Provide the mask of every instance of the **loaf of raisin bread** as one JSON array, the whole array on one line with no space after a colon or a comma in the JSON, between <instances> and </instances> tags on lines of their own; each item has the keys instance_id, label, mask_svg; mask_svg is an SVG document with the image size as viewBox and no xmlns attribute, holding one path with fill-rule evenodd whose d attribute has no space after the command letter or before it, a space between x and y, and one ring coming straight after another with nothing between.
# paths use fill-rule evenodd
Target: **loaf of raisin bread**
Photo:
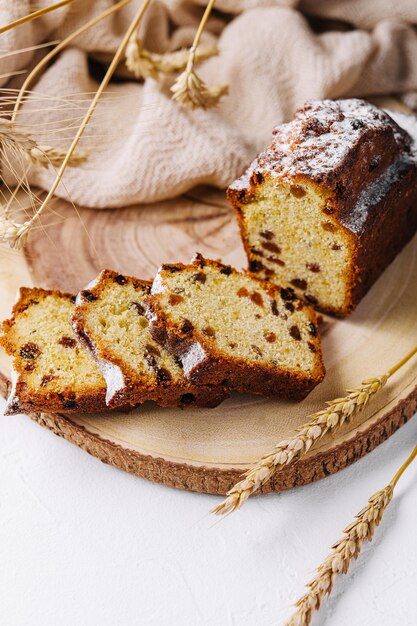
<instances>
[{"instance_id":1,"label":"loaf of raisin bread","mask_svg":"<svg viewBox=\"0 0 417 626\"><path fill-rule=\"evenodd\" d=\"M25 411L31 412L48 411L64 412L75 411L97 412L106 409L105 397L106 393L105 381L97 365L86 353L76 340L69 323L69 318L74 308L75 296L59 292L33 288L21 288L18 300L13 309L11 318L3 322L0 344L13 359L12 374L12 387L5 413L9 415Z\"/></svg>"},{"instance_id":2,"label":"loaf of raisin bread","mask_svg":"<svg viewBox=\"0 0 417 626\"><path fill-rule=\"evenodd\" d=\"M417 229L417 190L416 125L414 116L392 114L396 121L385 112L361 99L312 101L296 112L294 120L275 129L272 144L257 157L244 175L229 187L227 195L236 212L251 271L273 282L288 284L302 297L322 311L341 316L350 314L364 295Z\"/></svg>"},{"instance_id":3,"label":"loaf of raisin bread","mask_svg":"<svg viewBox=\"0 0 417 626\"><path fill-rule=\"evenodd\" d=\"M76 336L89 353L97 362L107 383L107 404L112 407L128 404L139 404L151 399L163 406L185 406L190 405L215 407L229 394L222 386L198 385L192 383L184 377L181 361L177 357L173 356L153 339L149 331L149 323L146 317L145 297L149 294L151 283L104 269L94 282L78 294L75 308L71 317L72 326Z\"/></svg>"},{"instance_id":4,"label":"loaf of raisin bread","mask_svg":"<svg viewBox=\"0 0 417 626\"><path fill-rule=\"evenodd\" d=\"M182 361L185 374L191 381L227 385L231 390L300 399L306 396L325 376L316 316L313 309L296 297L293 289L278 287L249 274L240 273L231 267L198 255L191 264L164 265L159 269L147 301L152 312L151 329L154 338Z\"/></svg>"}]
</instances>

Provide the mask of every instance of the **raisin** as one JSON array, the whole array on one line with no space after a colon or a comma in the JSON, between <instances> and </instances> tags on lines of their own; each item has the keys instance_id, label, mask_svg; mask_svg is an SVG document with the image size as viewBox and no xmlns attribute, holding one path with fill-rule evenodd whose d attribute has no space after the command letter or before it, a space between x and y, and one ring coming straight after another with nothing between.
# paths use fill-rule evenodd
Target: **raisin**
<instances>
[{"instance_id":1,"label":"raisin","mask_svg":"<svg viewBox=\"0 0 417 626\"><path fill-rule=\"evenodd\" d=\"M309 323L309 330L310 334L314 337L316 337L318 333L317 334L317 329L314 323Z\"/></svg>"},{"instance_id":2,"label":"raisin","mask_svg":"<svg viewBox=\"0 0 417 626\"><path fill-rule=\"evenodd\" d=\"M289 332L292 338L298 341L301 340L301 334L299 329L297 325L294 325L290 327Z\"/></svg>"},{"instance_id":3,"label":"raisin","mask_svg":"<svg viewBox=\"0 0 417 626\"><path fill-rule=\"evenodd\" d=\"M173 357L174 361L179 368L182 369L183 369L183 364L179 356L178 355L174 355Z\"/></svg>"},{"instance_id":4,"label":"raisin","mask_svg":"<svg viewBox=\"0 0 417 626\"><path fill-rule=\"evenodd\" d=\"M291 302L286 302L285 304L285 308L292 313L294 312L295 308L293 303Z\"/></svg>"},{"instance_id":5,"label":"raisin","mask_svg":"<svg viewBox=\"0 0 417 626\"><path fill-rule=\"evenodd\" d=\"M180 403L186 405L188 405L194 402L195 402L196 398L195 398L194 394L190 393L185 393L180 396Z\"/></svg>"},{"instance_id":6,"label":"raisin","mask_svg":"<svg viewBox=\"0 0 417 626\"><path fill-rule=\"evenodd\" d=\"M274 233L271 231L268 230L260 232L260 236L265 239L268 240L272 240L274 237Z\"/></svg>"},{"instance_id":7,"label":"raisin","mask_svg":"<svg viewBox=\"0 0 417 626\"><path fill-rule=\"evenodd\" d=\"M334 208L330 206L324 206L322 210L325 214L330 215L332 215L334 212Z\"/></svg>"},{"instance_id":8,"label":"raisin","mask_svg":"<svg viewBox=\"0 0 417 626\"><path fill-rule=\"evenodd\" d=\"M228 276L232 273L232 268L229 266L224 266L220 271L220 273L225 275Z\"/></svg>"},{"instance_id":9,"label":"raisin","mask_svg":"<svg viewBox=\"0 0 417 626\"><path fill-rule=\"evenodd\" d=\"M275 274L274 270L267 268L265 268L264 271L265 277L271 277Z\"/></svg>"},{"instance_id":10,"label":"raisin","mask_svg":"<svg viewBox=\"0 0 417 626\"><path fill-rule=\"evenodd\" d=\"M125 285L127 282L127 280L123 275L119 274L114 278L115 282L116 282L120 285Z\"/></svg>"},{"instance_id":11,"label":"raisin","mask_svg":"<svg viewBox=\"0 0 417 626\"><path fill-rule=\"evenodd\" d=\"M321 223L323 229L329 232L335 232L336 228L337 227L330 222L328 221Z\"/></svg>"},{"instance_id":12,"label":"raisin","mask_svg":"<svg viewBox=\"0 0 417 626\"><path fill-rule=\"evenodd\" d=\"M274 316L279 316L279 310L278 312L277 302L274 300L272 300L271 303L271 310Z\"/></svg>"},{"instance_id":13,"label":"raisin","mask_svg":"<svg viewBox=\"0 0 417 626\"><path fill-rule=\"evenodd\" d=\"M41 350L40 349L36 344L32 342L29 342L22 346L19 353L22 358L27 359L33 360L34 359L41 354Z\"/></svg>"},{"instance_id":14,"label":"raisin","mask_svg":"<svg viewBox=\"0 0 417 626\"><path fill-rule=\"evenodd\" d=\"M317 351L317 350L313 343L309 342L307 342L307 344L310 350L314 353L318 352Z\"/></svg>"},{"instance_id":15,"label":"raisin","mask_svg":"<svg viewBox=\"0 0 417 626\"><path fill-rule=\"evenodd\" d=\"M249 296L249 292L248 291L245 287L241 287L237 292L238 297L245 297Z\"/></svg>"},{"instance_id":16,"label":"raisin","mask_svg":"<svg viewBox=\"0 0 417 626\"><path fill-rule=\"evenodd\" d=\"M270 332L266 334L265 333L265 338L267 342L272 343L276 341L276 337L275 333L271 332Z\"/></svg>"},{"instance_id":17,"label":"raisin","mask_svg":"<svg viewBox=\"0 0 417 626\"><path fill-rule=\"evenodd\" d=\"M283 288L280 290L280 294L282 299L288 301L292 301L296 298L294 290L292 288L288 287L289 288Z\"/></svg>"},{"instance_id":18,"label":"raisin","mask_svg":"<svg viewBox=\"0 0 417 626\"><path fill-rule=\"evenodd\" d=\"M62 336L58 341L59 344L66 348L72 348L76 347L77 343L75 339L68 336Z\"/></svg>"},{"instance_id":19,"label":"raisin","mask_svg":"<svg viewBox=\"0 0 417 626\"><path fill-rule=\"evenodd\" d=\"M263 307L263 301L262 297L260 293L255 291L250 295L250 299L251 301L259 306Z\"/></svg>"},{"instance_id":20,"label":"raisin","mask_svg":"<svg viewBox=\"0 0 417 626\"><path fill-rule=\"evenodd\" d=\"M205 260L201 253L196 253L192 261L194 263L192 264L198 265L201 267L205 267ZM179 268L178 268L174 270L177 271L178 271Z\"/></svg>"},{"instance_id":21,"label":"raisin","mask_svg":"<svg viewBox=\"0 0 417 626\"><path fill-rule=\"evenodd\" d=\"M34 371L35 367L35 363L33 361L28 363L27 363L24 368L25 371L30 372Z\"/></svg>"},{"instance_id":22,"label":"raisin","mask_svg":"<svg viewBox=\"0 0 417 626\"><path fill-rule=\"evenodd\" d=\"M77 408L77 402L73 400L68 400L63 403L63 408L69 410Z\"/></svg>"},{"instance_id":23,"label":"raisin","mask_svg":"<svg viewBox=\"0 0 417 626\"><path fill-rule=\"evenodd\" d=\"M268 241L266 241L261 243L262 248L271 252L274 252L280 255L281 249L276 243Z\"/></svg>"},{"instance_id":24,"label":"raisin","mask_svg":"<svg viewBox=\"0 0 417 626\"><path fill-rule=\"evenodd\" d=\"M260 250L255 248L251 248L251 254L258 256L263 256L263 252Z\"/></svg>"},{"instance_id":25,"label":"raisin","mask_svg":"<svg viewBox=\"0 0 417 626\"><path fill-rule=\"evenodd\" d=\"M252 343L251 347L254 352L259 356L262 357L262 352L259 347L253 344Z\"/></svg>"},{"instance_id":26,"label":"raisin","mask_svg":"<svg viewBox=\"0 0 417 626\"><path fill-rule=\"evenodd\" d=\"M331 247L331 249L336 251L341 249L341 246L339 244L335 243L333 243Z\"/></svg>"},{"instance_id":27,"label":"raisin","mask_svg":"<svg viewBox=\"0 0 417 626\"><path fill-rule=\"evenodd\" d=\"M74 295L72 296L70 296L70 298L71 302L75 303L76 301L76 296Z\"/></svg>"},{"instance_id":28,"label":"raisin","mask_svg":"<svg viewBox=\"0 0 417 626\"><path fill-rule=\"evenodd\" d=\"M43 387L54 379L56 377L53 375L44 375L40 384L41 387Z\"/></svg>"},{"instance_id":29,"label":"raisin","mask_svg":"<svg viewBox=\"0 0 417 626\"><path fill-rule=\"evenodd\" d=\"M249 270L252 272L257 272L261 271L264 267L262 263L260 261L256 260L251 260L249 264Z\"/></svg>"},{"instance_id":30,"label":"raisin","mask_svg":"<svg viewBox=\"0 0 417 626\"><path fill-rule=\"evenodd\" d=\"M144 316L146 311L144 306L138 302L133 301L129 303L129 306L135 309L138 315L143 316Z\"/></svg>"},{"instance_id":31,"label":"raisin","mask_svg":"<svg viewBox=\"0 0 417 626\"><path fill-rule=\"evenodd\" d=\"M262 173L258 171L254 171L252 175L253 180L255 183L262 184L262 183L264 180Z\"/></svg>"},{"instance_id":32,"label":"raisin","mask_svg":"<svg viewBox=\"0 0 417 626\"><path fill-rule=\"evenodd\" d=\"M369 171L372 171L377 168L380 164L382 159L381 155L376 155L371 161L369 165Z\"/></svg>"},{"instance_id":33,"label":"raisin","mask_svg":"<svg viewBox=\"0 0 417 626\"><path fill-rule=\"evenodd\" d=\"M184 301L184 299L181 295L173 293L171 294L170 294L168 299L170 306L178 304Z\"/></svg>"},{"instance_id":34,"label":"raisin","mask_svg":"<svg viewBox=\"0 0 417 626\"><path fill-rule=\"evenodd\" d=\"M320 265L317 263L306 263L306 266L311 272L315 273L319 273L321 270Z\"/></svg>"},{"instance_id":35,"label":"raisin","mask_svg":"<svg viewBox=\"0 0 417 626\"><path fill-rule=\"evenodd\" d=\"M300 198L306 195L306 191L305 190L302 186L298 185L292 185L290 188L290 192L294 197L299 198Z\"/></svg>"},{"instance_id":36,"label":"raisin","mask_svg":"<svg viewBox=\"0 0 417 626\"><path fill-rule=\"evenodd\" d=\"M268 256L270 257L267 257L269 261L276 264L280 266L285 266L285 262L283 261L277 257L273 256Z\"/></svg>"},{"instance_id":37,"label":"raisin","mask_svg":"<svg viewBox=\"0 0 417 626\"><path fill-rule=\"evenodd\" d=\"M145 352L144 357L146 362L150 368L156 371L157 371L157 363L154 355L148 352Z\"/></svg>"},{"instance_id":38,"label":"raisin","mask_svg":"<svg viewBox=\"0 0 417 626\"><path fill-rule=\"evenodd\" d=\"M147 343L145 347L148 353L156 356L160 356L160 350L155 346L149 343Z\"/></svg>"},{"instance_id":39,"label":"raisin","mask_svg":"<svg viewBox=\"0 0 417 626\"><path fill-rule=\"evenodd\" d=\"M229 344L230 348L235 349L237 346L238 345L234 342L230 342Z\"/></svg>"},{"instance_id":40,"label":"raisin","mask_svg":"<svg viewBox=\"0 0 417 626\"><path fill-rule=\"evenodd\" d=\"M163 264L161 268L161 270L167 271L171 273L173 273L177 272L181 270L181 268L175 265Z\"/></svg>"},{"instance_id":41,"label":"raisin","mask_svg":"<svg viewBox=\"0 0 417 626\"><path fill-rule=\"evenodd\" d=\"M202 284L204 284L206 281L206 274L203 272L198 272L192 276L193 283L194 282L198 282Z\"/></svg>"},{"instance_id":42,"label":"raisin","mask_svg":"<svg viewBox=\"0 0 417 626\"><path fill-rule=\"evenodd\" d=\"M162 382L171 380L171 375L167 369L163 368L159 368L157 371L157 378L158 382Z\"/></svg>"},{"instance_id":43,"label":"raisin","mask_svg":"<svg viewBox=\"0 0 417 626\"><path fill-rule=\"evenodd\" d=\"M182 332L187 334L193 331L193 324L187 319L185 319L182 324L181 329Z\"/></svg>"},{"instance_id":44,"label":"raisin","mask_svg":"<svg viewBox=\"0 0 417 626\"><path fill-rule=\"evenodd\" d=\"M85 290L81 292L81 294L82 298L90 302L97 300L97 296L92 293L91 291Z\"/></svg>"},{"instance_id":45,"label":"raisin","mask_svg":"<svg viewBox=\"0 0 417 626\"><path fill-rule=\"evenodd\" d=\"M318 301L316 297L311 294L309 294L305 293L304 296L305 299L310 303L314 305L317 305Z\"/></svg>"},{"instance_id":46,"label":"raisin","mask_svg":"<svg viewBox=\"0 0 417 626\"><path fill-rule=\"evenodd\" d=\"M358 119L355 119L351 121L351 125L354 130L357 130L364 127L364 123L362 120Z\"/></svg>"},{"instance_id":47,"label":"raisin","mask_svg":"<svg viewBox=\"0 0 417 626\"><path fill-rule=\"evenodd\" d=\"M290 281L293 286L300 289L305 290L307 287L307 281L303 279L296 278Z\"/></svg>"},{"instance_id":48,"label":"raisin","mask_svg":"<svg viewBox=\"0 0 417 626\"><path fill-rule=\"evenodd\" d=\"M215 330L211 327L209 326L203 329L203 333L207 336L211 337L215 337Z\"/></svg>"}]
</instances>

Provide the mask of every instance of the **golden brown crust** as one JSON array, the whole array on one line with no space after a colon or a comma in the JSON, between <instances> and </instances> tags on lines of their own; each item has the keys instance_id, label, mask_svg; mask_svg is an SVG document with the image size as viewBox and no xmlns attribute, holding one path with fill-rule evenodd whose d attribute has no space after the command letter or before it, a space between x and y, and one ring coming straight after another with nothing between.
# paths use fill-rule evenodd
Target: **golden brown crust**
<instances>
[{"instance_id":1,"label":"golden brown crust","mask_svg":"<svg viewBox=\"0 0 417 626\"><path fill-rule=\"evenodd\" d=\"M137 405L153 399L159 406L178 406L185 407L190 406L215 407L229 395L227 389L217 385L201 384L197 385L183 378L174 380L165 369L155 366L156 376L141 375L125 360L117 356L108 344L99 339L89 324L89 313L92 302L98 301L105 296L104 292L111 282L116 282L120 285L132 285L142 292L144 289L150 292L151 282L120 274L111 270L106 269L100 273L93 285L82 291L77 297L77 303L71 318L71 323L77 338L90 355L95 359L102 370L108 383L111 377L112 367L117 367L123 378L123 386L108 398L108 404L112 409L126 404Z\"/></svg>"},{"instance_id":2,"label":"golden brown crust","mask_svg":"<svg viewBox=\"0 0 417 626\"><path fill-rule=\"evenodd\" d=\"M93 390L87 387L79 389L75 392L71 387L64 386L58 391L45 388L31 389L25 378L25 369L27 365L18 350L19 346L12 342L9 335L17 319L27 311L31 306L35 306L43 299L48 296L75 302L75 296L55 290L48 290L37 288L30 288L22 287L19 292L19 298L13 307L11 318L2 322L2 334L0 338L0 345L5 349L6 353L13 357L13 385L5 413L9 415L25 411L37 411L41 410L67 412L96 412L106 410L105 397L106 390L104 380ZM68 321L68 334L72 332ZM92 362L92 367L96 367Z\"/></svg>"},{"instance_id":3,"label":"golden brown crust","mask_svg":"<svg viewBox=\"0 0 417 626\"><path fill-rule=\"evenodd\" d=\"M151 331L154 338L171 352L184 360L197 349L199 356L195 366L187 374L192 382L204 381L209 384L220 384L228 386L232 391L250 392L262 395L277 395L281 397L301 400L324 378L325 370L322 359L320 337L318 332L311 339L312 350L316 353L317 358L315 370L305 374L290 372L281 367L252 362L230 356L208 342L204 335L194 328L181 329L169 315L169 310L162 306L158 294L152 293L147 300L153 315L151 326ZM235 269L218 261L206 259L198 253L192 263L188 265L182 263L163 265L158 272L176 272L193 268L211 267L217 270L238 273ZM253 274L247 273L264 290L272 297L282 291L280 287L261 279ZM301 301L296 301L305 312L312 325L317 329L317 316L314 310Z\"/></svg>"}]
</instances>

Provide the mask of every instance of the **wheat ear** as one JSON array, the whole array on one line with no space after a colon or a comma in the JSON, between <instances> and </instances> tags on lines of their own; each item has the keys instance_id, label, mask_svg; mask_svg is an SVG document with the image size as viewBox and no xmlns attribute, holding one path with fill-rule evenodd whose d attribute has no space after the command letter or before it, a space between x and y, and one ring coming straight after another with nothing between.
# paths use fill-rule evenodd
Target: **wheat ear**
<instances>
[{"instance_id":1,"label":"wheat ear","mask_svg":"<svg viewBox=\"0 0 417 626\"><path fill-rule=\"evenodd\" d=\"M410 455L397 472L387 486L370 497L366 506L355 516L355 520L344 529L342 537L332 546L329 554L323 562L317 569L314 578L306 585L308 590L296 603L297 610L284 626L306 626L310 624L313 612L319 610L324 597L330 595L336 579L339 574L347 574L352 559L357 559L365 541L372 541L376 527L380 524L384 513L392 499L395 487L402 474L417 456L417 445Z\"/></svg>"},{"instance_id":2,"label":"wheat ear","mask_svg":"<svg viewBox=\"0 0 417 626\"><path fill-rule=\"evenodd\" d=\"M20 226L22 227L19 231L18 239L13 241L11 229L8 241L11 246L16 245L20 245L19 240L25 242L30 229L43 212L53 196L61 180L66 168L69 164L76 147L86 127L96 108L102 94L106 88L118 65L124 53L130 37L137 27L143 15L151 0L143 0L141 5L132 21L119 46L98 88L63 160L57 173L56 177L43 202L30 219Z\"/></svg>"},{"instance_id":3,"label":"wheat ear","mask_svg":"<svg viewBox=\"0 0 417 626\"><path fill-rule=\"evenodd\" d=\"M75 0L61 0L58 2L43 8L35 11L20 18L10 23L0 27L0 34L10 30L23 24L36 19L50 12L69 4Z\"/></svg>"},{"instance_id":4,"label":"wheat ear","mask_svg":"<svg viewBox=\"0 0 417 626\"><path fill-rule=\"evenodd\" d=\"M195 65L196 55L202 33L215 3L215 0L210 0L207 5L192 45L190 49L187 64L185 70L179 75L171 89L173 95L173 99L182 105L191 109L199 108L208 109L216 106L222 96L228 93L228 85L222 85L214 86L209 88L196 73L194 69Z\"/></svg>"},{"instance_id":5,"label":"wheat ear","mask_svg":"<svg viewBox=\"0 0 417 626\"><path fill-rule=\"evenodd\" d=\"M188 62L190 53L188 49L184 48L171 52L166 52L162 54L151 52L145 48L136 31L132 36L126 49L126 67L133 73L136 78L149 78L158 79L160 74L171 74L183 71L186 67ZM206 47L200 46L196 51L194 61L196 65L209 58L218 54L218 50L213 46Z\"/></svg>"},{"instance_id":6,"label":"wheat ear","mask_svg":"<svg viewBox=\"0 0 417 626\"><path fill-rule=\"evenodd\" d=\"M383 375L364 380L361 385L349 390L347 396L326 402L327 408L311 415L306 423L296 430L295 434L287 440L281 442L268 454L264 456L244 474L242 479L227 492L227 498L212 510L215 514L221 515L233 512L242 506L250 496L272 477L275 472L292 463L308 452L326 433L335 431L356 414L363 410L372 396L378 393L386 383L389 378L417 352L417 346Z\"/></svg>"}]
</instances>

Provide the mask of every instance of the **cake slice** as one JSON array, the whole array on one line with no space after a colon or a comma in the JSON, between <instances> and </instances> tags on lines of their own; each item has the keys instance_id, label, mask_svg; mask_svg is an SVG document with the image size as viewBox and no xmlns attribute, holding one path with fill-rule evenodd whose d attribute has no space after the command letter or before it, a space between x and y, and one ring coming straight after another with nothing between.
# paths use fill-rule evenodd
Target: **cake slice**
<instances>
[{"instance_id":1,"label":"cake slice","mask_svg":"<svg viewBox=\"0 0 417 626\"><path fill-rule=\"evenodd\" d=\"M192 405L213 407L219 404L228 394L222 386L194 385L184 377L181 362L169 353L152 338L149 331L149 323L147 319L145 298L149 295L151 283L105 269L89 286L78 294L74 311L71 317L72 326L78 339L97 362L107 383L107 404L113 407L122 405L143 403L147 400L153 400L162 406L183 406Z\"/></svg>"},{"instance_id":2,"label":"cake slice","mask_svg":"<svg viewBox=\"0 0 417 626\"><path fill-rule=\"evenodd\" d=\"M75 296L68 294L36 288L21 288L17 302L13 308L11 318L3 322L0 344L13 359L12 372L12 389L8 399L5 414L10 415L25 411L31 412L48 411L64 412L77 411L97 412L106 409L105 399L106 387L104 379L97 365L86 353L76 340L69 323L69 318L74 308Z\"/></svg>"},{"instance_id":3,"label":"cake slice","mask_svg":"<svg viewBox=\"0 0 417 626\"><path fill-rule=\"evenodd\" d=\"M296 297L293 289L279 287L248 274L240 273L231 267L198 255L191 264L162 265L154 281L148 302L152 312L151 331L154 337L182 361L185 374L191 381L227 385L231 390L299 399L303 398L323 379L325 371L323 364L315 311Z\"/></svg>"},{"instance_id":4,"label":"cake slice","mask_svg":"<svg viewBox=\"0 0 417 626\"><path fill-rule=\"evenodd\" d=\"M416 149L417 125L414 116L393 114L396 121L387 113L360 99L335 100L312 101L296 112L294 120L275 129L272 144L256 158L245 174L228 188L227 195L236 212L251 271L273 282L290 285L297 293L321 311L341 316L349 315L382 272L417 230L417 166Z\"/></svg>"}]
</instances>

